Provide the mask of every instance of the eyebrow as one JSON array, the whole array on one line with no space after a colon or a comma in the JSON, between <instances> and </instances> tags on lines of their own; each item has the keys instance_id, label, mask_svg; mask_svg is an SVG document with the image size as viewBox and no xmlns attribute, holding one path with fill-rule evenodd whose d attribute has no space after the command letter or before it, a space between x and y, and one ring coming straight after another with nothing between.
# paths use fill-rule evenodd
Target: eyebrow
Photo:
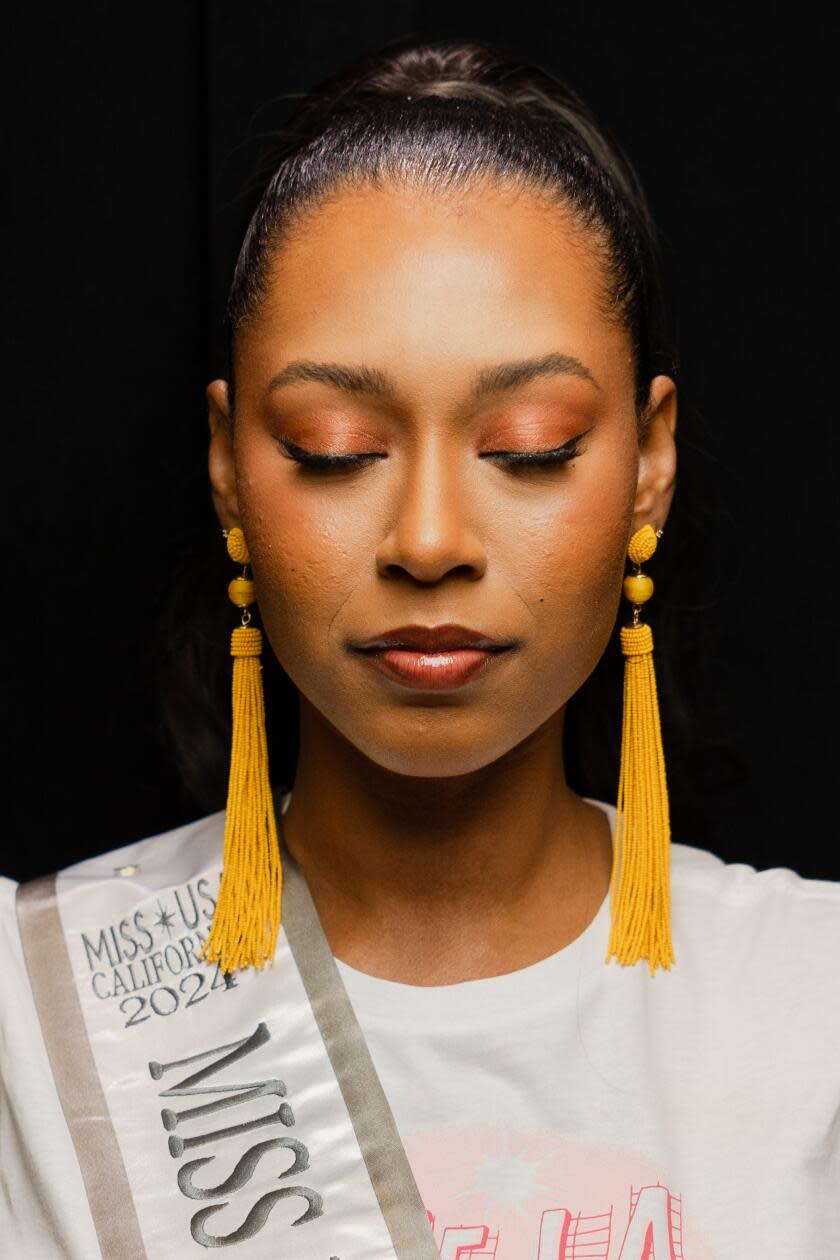
<instances>
[{"instance_id":1,"label":"eyebrow","mask_svg":"<svg viewBox=\"0 0 840 1260\"><path fill-rule=\"evenodd\" d=\"M288 384L309 381L322 383L345 392L369 394L392 399L398 394L398 384L394 378L379 369L365 366L353 366L302 360L297 360L290 363L272 378L267 387L269 393ZM600 390L600 386L588 368L574 356L561 353L551 353L534 358L500 363L481 369L473 379L469 393L470 401L476 401L490 394L514 389L539 377L553 375L571 375L589 381Z\"/></svg>"}]
</instances>

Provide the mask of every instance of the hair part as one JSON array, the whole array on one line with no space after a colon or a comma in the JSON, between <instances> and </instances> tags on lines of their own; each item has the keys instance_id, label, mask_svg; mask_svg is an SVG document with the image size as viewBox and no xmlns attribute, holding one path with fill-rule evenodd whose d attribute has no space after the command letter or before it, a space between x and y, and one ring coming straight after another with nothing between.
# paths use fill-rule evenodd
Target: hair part
<instances>
[{"instance_id":1,"label":"hair part","mask_svg":"<svg viewBox=\"0 0 840 1260\"><path fill-rule=\"evenodd\" d=\"M634 356L634 398L637 414L643 423L651 379L661 370L673 372L674 356L667 336L656 233L638 177L618 146L573 91L542 68L482 41L402 43L360 58L311 90L290 122L265 154L261 179L265 187L245 233L227 301L225 317L231 412L235 405L234 358L238 330L257 319L266 294L273 255L314 208L349 187L400 185L441 193L472 189L487 179L535 193L563 206L588 234L601 259L605 275L604 314L627 328Z\"/></svg>"}]
</instances>

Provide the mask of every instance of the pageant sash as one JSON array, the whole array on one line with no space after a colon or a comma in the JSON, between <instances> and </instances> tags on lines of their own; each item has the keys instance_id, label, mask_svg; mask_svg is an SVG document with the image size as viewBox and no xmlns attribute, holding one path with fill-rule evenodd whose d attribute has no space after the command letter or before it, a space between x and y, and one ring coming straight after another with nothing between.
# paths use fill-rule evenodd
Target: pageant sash
<instances>
[{"instance_id":1,"label":"pageant sash","mask_svg":"<svg viewBox=\"0 0 840 1260\"><path fill-rule=\"evenodd\" d=\"M389 1106L300 870L284 848L283 920L273 966L225 975L196 957L209 931L221 869L223 813L178 831L152 838L19 886L17 904L23 950L52 1071L80 1166L103 1260L181 1260L223 1246L240 1260L431 1260L439 1253Z\"/></svg>"}]
</instances>

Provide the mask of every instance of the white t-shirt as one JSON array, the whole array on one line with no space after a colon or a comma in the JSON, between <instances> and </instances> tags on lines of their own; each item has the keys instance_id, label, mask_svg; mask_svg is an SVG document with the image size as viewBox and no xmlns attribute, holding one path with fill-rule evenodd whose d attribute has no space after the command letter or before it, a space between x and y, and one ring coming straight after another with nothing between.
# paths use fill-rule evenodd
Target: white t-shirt
<instances>
[{"instance_id":1,"label":"white t-shirt","mask_svg":"<svg viewBox=\"0 0 840 1260\"><path fill-rule=\"evenodd\" d=\"M762 871L674 842L671 851L671 927L676 962L669 971L604 963L609 935L609 895L584 933L553 956L507 975L444 986L418 987L377 979L337 963L392 1110L442 1257L451 1260L836 1260L840 1257L840 883L802 878L786 867ZM0 1077L0 1249L5 1260L96 1260L100 1255L75 1154L55 1090L21 953L11 879L0 879ZM167 844L175 836L182 851L222 845L222 813L68 868L68 872L102 870L155 857L157 886L164 884ZM205 1250L188 1238L173 1258L199 1256ZM615 807L594 801L607 812L614 831ZM277 1260L295 1254L278 1245Z\"/></svg>"}]
</instances>

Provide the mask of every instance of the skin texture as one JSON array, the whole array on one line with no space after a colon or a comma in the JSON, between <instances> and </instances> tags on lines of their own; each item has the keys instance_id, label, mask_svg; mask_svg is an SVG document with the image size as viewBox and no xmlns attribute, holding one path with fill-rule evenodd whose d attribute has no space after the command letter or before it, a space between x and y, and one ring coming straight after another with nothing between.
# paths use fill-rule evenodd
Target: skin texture
<instances>
[{"instance_id":1,"label":"skin texture","mask_svg":"<svg viewBox=\"0 0 840 1260\"><path fill-rule=\"evenodd\" d=\"M529 965L569 944L584 930L609 892L611 849L608 819L568 787L561 755L565 705L597 665L614 628L629 536L643 524L664 527L675 484L676 389L665 375L652 380L643 443L633 403L633 363L628 333L604 312L605 277L597 245L562 208L530 192L492 184L447 194L392 185L343 189L308 213L273 257L267 293L256 320L239 331L235 352L236 412L231 417L225 380L209 384L210 472L215 508L222 527L241 526L250 547L262 621L271 647L300 692L300 758L284 832L288 847L304 870L334 954L360 971L413 985L443 984L501 974ZM519 645L465 687L423 694L390 682L346 646L400 625L456 622ZM270 380L294 359L370 367L394 377L393 396L350 392L310 379L268 390ZM481 368L555 353L576 357L594 379L558 372L470 400L470 384ZM554 448L585 431L576 460L550 468L515 469L480 453ZM277 442L280 436L319 454L385 453L358 470L324 473L304 468Z\"/></svg>"}]
</instances>

